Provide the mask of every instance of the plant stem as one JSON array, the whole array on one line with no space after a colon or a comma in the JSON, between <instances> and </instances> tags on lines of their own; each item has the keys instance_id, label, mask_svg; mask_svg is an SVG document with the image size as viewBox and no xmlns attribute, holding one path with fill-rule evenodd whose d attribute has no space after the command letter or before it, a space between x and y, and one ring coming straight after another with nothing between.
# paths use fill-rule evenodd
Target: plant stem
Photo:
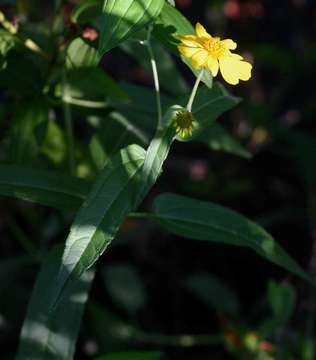
<instances>
[{"instance_id":1,"label":"plant stem","mask_svg":"<svg viewBox=\"0 0 316 360\"><path fill-rule=\"evenodd\" d=\"M151 213L141 212L131 212L129 215L130 218L148 219L152 219L156 217L155 215Z\"/></svg>"},{"instance_id":2,"label":"plant stem","mask_svg":"<svg viewBox=\"0 0 316 360\"><path fill-rule=\"evenodd\" d=\"M191 112L192 111L192 107L194 99L196 95L198 87L203 75L204 69L202 69L197 78L193 88L188 102L186 107L187 111Z\"/></svg>"},{"instance_id":3,"label":"plant stem","mask_svg":"<svg viewBox=\"0 0 316 360\"><path fill-rule=\"evenodd\" d=\"M68 92L66 80L66 72L64 68L63 81L63 88L62 92L63 106L64 113L65 127L66 134L68 155L69 167L70 173L75 176L75 167L74 144L73 125L72 118L71 107L68 101Z\"/></svg>"},{"instance_id":4,"label":"plant stem","mask_svg":"<svg viewBox=\"0 0 316 360\"><path fill-rule=\"evenodd\" d=\"M156 100L158 119L158 126L159 128L162 124L162 111L161 102L160 89L159 78L158 74L157 65L152 47L150 41L152 28L150 27L148 31L147 39L145 43L146 44L149 55L153 74L154 82L156 96Z\"/></svg>"}]
</instances>

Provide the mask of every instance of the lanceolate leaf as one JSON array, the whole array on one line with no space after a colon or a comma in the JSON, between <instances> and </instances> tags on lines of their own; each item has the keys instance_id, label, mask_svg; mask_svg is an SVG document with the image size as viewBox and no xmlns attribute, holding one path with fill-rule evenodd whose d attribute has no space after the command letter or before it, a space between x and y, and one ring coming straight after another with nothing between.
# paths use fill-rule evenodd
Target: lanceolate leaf
<instances>
[{"instance_id":1,"label":"lanceolate leaf","mask_svg":"<svg viewBox=\"0 0 316 360\"><path fill-rule=\"evenodd\" d=\"M311 282L309 277L300 267L263 228L239 214L227 208L208 202L201 201L173 194L163 194L156 199L154 205L154 214L160 224L169 231L178 235L193 239L211 241L232 245L249 247L266 259Z\"/></svg>"},{"instance_id":2,"label":"lanceolate leaf","mask_svg":"<svg viewBox=\"0 0 316 360\"><path fill-rule=\"evenodd\" d=\"M40 170L33 170L28 168L8 165L0 165L0 195L4 195L38 203L62 209L73 210L78 208L86 196L90 188L90 184L82 179L62 175L56 172L52 172Z\"/></svg>"},{"instance_id":3,"label":"lanceolate leaf","mask_svg":"<svg viewBox=\"0 0 316 360\"><path fill-rule=\"evenodd\" d=\"M178 105L174 105L167 111L163 119L163 123L162 127L158 129L157 133L151 142L147 150L142 174L141 187L140 185L137 201L137 203L140 203L147 193L156 182L161 173L163 164L169 152L171 146L175 137L175 130L171 123L177 111L182 108Z\"/></svg>"},{"instance_id":4,"label":"lanceolate leaf","mask_svg":"<svg viewBox=\"0 0 316 360\"><path fill-rule=\"evenodd\" d=\"M59 273L55 279L54 288L54 295L51 304L53 308L55 306L70 279L70 283L77 278L96 261L106 248L114 237L119 227L134 206L145 156L145 151L140 147L136 145L132 145L121 151L108 162L93 186L90 193L81 207L75 220L72 225L70 233L67 239L61 267Z\"/></svg>"},{"instance_id":5,"label":"lanceolate leaf","mask_svg":"<svg viewBox=\"0 0 316 360\"><path fill-rule=\"evenodd\" d=\"M133 34L147 25L157 17L161 11L165 1L163 0L105 0L104 2L102 20L103 26L101 31L100 50L101 55L113 48L123 41L129 38Z\"/></svg>"},{"instance_id":6,"label":"lanceolate leaf","mask_svg":"<svg viewBox=\"0 0 316 360\"><path fill-rule=\"evenodd\" d=\"M94 271L90 270L84 273L82 277L71 283L58 305L53 312L49 313L49 306L53 288L48 286L59 269L63 250L59 248L52 251L44 262L36 282L28 308L21 334L19 349L16 360L38 360L45 359L68 360L73 358L75 347L85 303L86 303L89 291L94 275Z\"/></svg>"}]
</instances>

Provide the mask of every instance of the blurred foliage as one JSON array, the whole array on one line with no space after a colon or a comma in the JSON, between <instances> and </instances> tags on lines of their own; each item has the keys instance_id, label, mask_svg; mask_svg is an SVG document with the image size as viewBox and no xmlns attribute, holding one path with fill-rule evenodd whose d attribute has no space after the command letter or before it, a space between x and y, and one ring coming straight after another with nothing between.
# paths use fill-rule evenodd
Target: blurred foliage
<instances>
[{"instance_id":1,"label":"blurred foliage","mask_svg":"<svg viewBox=\"0 0 316 360\"><path fill-rule=\"evenodd\" d=\"M259 242L270 238L258 225L263 225L299 265L287 261L287 269L315 277L316 203L315 62L315 2L311 0L248 0L158 1L144 16L127 42L126 24L114 19L120 31L104 45L102 53L119 45L101 58L98 43L106 25L100 14L104 3L100 0L70 1L0 0L0 190L2 203L0 221L1 248L0 275L0 341L3 359L31 359L53 358L49 351L55 352L55 359L82 359L127 360L176 359L315 359L315 290L307 282L263 260L248 249L216 243L223 236L216 226L220 221L230 232L223 241L228 243L258 240L251 248L283 266L286 256L279 261L271 255L273 240L262 250ZM127 203L126 214L133 208L124 197L115 197L119 192L118 186L128 178L121 150L132 143L147 148L155 132L156 112L152 75L146 47L141 43L147 35L143 28L163 5L165 10L158 16L152 29L152 49L157 59L162 91L161 97L163 113L173 104L185 105L195 75L177 55L175 33L192 33L191 23L203 22L212 34L237 39L241 53L254 62L254 75L250 82L227 91L218 82L209 90L213 80L206 76L194 104L198 126L192 138L175 142L160 178L141 206L141 211L151 212L147 219L133 213L124 222L115 240L99 260L93 284L94 269L67 288L69 274L59 274L62 250L54 245L63 244L73 223L72 233L76 232L72 217L89 194L84 206L104 212L108 206L113 210L108 237L114 236L119 220L124 218L120 204ZM79 246L74 250L90 255L76 263L78 273L97 259L105 246L99 241L96 248ZM168 209L175 202L161 192L175 193L201 200L183 209ZM260 224L255 225L238 214L232 224L227 212L218 215L219 207L212 203L219 203L242 213ZM135 156L139 170L145 158L136 145L128 155ZM202 207L194 213L203 215L187 228L186 221L193 216L193 205ZM108 178L113 187L105 188L94 182L101 177ZM63 280L66 292L53 286L57 276ZM199 110L200 105L219 97L221 101ZM52 323L47 310L51 303L55 319ZM104 164L113 164L112 172L104 173ZM133 189L133 182L124 191L126 199ZM135 171L133 159L129 159L129 173ZM90 236L99 240L102 236L94 233ZM53 301L58 290L62 297ZM205 239L210 241L188 240L184 238ZM83 309L91 285L89 300Z\"/></svg>"}]
</instances>

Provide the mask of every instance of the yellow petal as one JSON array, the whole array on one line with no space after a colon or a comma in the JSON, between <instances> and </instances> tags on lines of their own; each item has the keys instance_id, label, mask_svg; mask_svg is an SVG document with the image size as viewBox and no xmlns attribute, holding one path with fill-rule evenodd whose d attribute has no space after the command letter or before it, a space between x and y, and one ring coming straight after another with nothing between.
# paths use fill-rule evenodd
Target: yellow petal
<instances>
[{"instance_id":1,"label":"yellow petal","mask_svg":"<svg viewBox=\"0 0 316 360\"><path fill-rule=\"evenodd\" d=\"M200 51L200 49L195 47L190 47L182 45L179 45L178 48L180 52L183 56L187 58L191 58L193 55L199 51Z\"/></svg>"},{"instance_id":2,"label":"yellow petal","mask_svg":"<svg viewBox=\"0 0 316 360\"><path fill-rule=\"evenodd\" d=\"M210 34L208 34L205 28L198 22L196 25L195 29L198 37L211 38L212 38Z\"/></svg>"},{"instance_id":3,"label":"yellow petal","mask_svg":"<svg viewBox=\"0 0 316 360\"><path fill-rule=\"evenodd\" d=\"M219 68L218 60L214 58L209 56L208 59L207 66L210 71L211 72L213 77L215 77L217 75Z\"/></svg>"},{"instance_id":4,"label":"yellow petal","mask_svg":"<svg viewBox=\"0 0 316 360\"><path fill-rule=\"evenodd\" d=\"M202 48L202 46L199 42L194 39L183 39L182 42L182 44L188 47L195 48Z\"/></svg>"},{"instance_id":5,"label":"yellow petal","mask_svg":"<svg viewBox=\"0 0 316 360\"><path fill-rule=\"evenodd\" d=\"M251 64L245 61L239 61L238 65L239 77L241 80L245 81L249 80L251 76L252 66Z\"/></svg>"},{"instance_id":6,"label":"yellow petal","mask_svg":"<svg viewBox=\"0 0 316 360\"><path fill-rule=\"evenodd\" d=\"M192 61L192 66L196 69L198 69L206 65L208 58L209 55L207 51L202 49L201 49L194 54L191 59Z\"/></svg>"},{"instance_id":7,"label":"yellow petal","mask_svg":"<svg viewBox=\"0 0 316 360\"><path fill-rule=\"evenodd\" d=\"M231 50L235 50L237 47L237 45L233 40L229 39L224 39L226 40L222 40L221 42L227 49Z\"/></svg>"},{"instance_id":8,"label":"yellow petal","mask_svg":"<svg viewBox=\"0 0 316 360\"><path fill-rule=\"evenodd\" d=\"M246 81L250 79L251 75L252 66L250 63L240 60L240 56L236 54L231 54L236 56L227 56L219 58L219 64L221 73L226 82L232 85L238 84L240 80Z\"/></svg>"}]
</instances>

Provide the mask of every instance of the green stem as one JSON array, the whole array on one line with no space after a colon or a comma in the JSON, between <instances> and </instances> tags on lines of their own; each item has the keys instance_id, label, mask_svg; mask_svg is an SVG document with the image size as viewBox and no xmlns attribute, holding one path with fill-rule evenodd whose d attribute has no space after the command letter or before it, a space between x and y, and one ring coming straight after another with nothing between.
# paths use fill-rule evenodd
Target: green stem
<instances>
[{"instance_id":1,"label":"green stem","mask_svg":"<svg viewBox=\"0 0 316 360\"><path fill-rule=\"evenodd\" d=\"M152 70L154 81L155 90L156 96L156 102L158 118L158 127L161 127L162 123L162 112L161 101L160 90L159 77L158 72L157 65L152 47L150 41L152 28L150 27L148 31L147 39L145 43L147 47L148 53L149 53Z\"/></svg>"},{"instance_id":2,"label":"green stem","mask_svg":"<svg viewBox=\"0 0 316 360\"><path fill-rule=\"evenodd\" d=\"M199 74L194 85L193 89L186 107L187 111L192 112L192 107L198 88L199 84L202 78L204 71L204 69L202 69Z\"/></svg>"},{"instance_id":3,"label":"green stem","mask_svg":"<svg viewBox=\"0 0 316 360\"><path fill-rule=\"evenodd\" d=\"M73 125L72 118L71 107L68 101L68 90L66 80L66 72L64 69L63 80L63 88L62 92L63 106L64 113L65 127L66 134L68 155L69 167L70 173L75 176L75 170L76 166L75 165L74 144Z\"/></svg>"},{"instance_id":4,"label":"green stem","mask_svg":"<svg viewBox=\"0 0 316 360\"><path fill-rule=\"evenodd\" d=\"M145 219L154 219L156 216L155 215L151 213L141 212L131 212L129 215L130 218Z\"/></svg>"}]
</instances>

